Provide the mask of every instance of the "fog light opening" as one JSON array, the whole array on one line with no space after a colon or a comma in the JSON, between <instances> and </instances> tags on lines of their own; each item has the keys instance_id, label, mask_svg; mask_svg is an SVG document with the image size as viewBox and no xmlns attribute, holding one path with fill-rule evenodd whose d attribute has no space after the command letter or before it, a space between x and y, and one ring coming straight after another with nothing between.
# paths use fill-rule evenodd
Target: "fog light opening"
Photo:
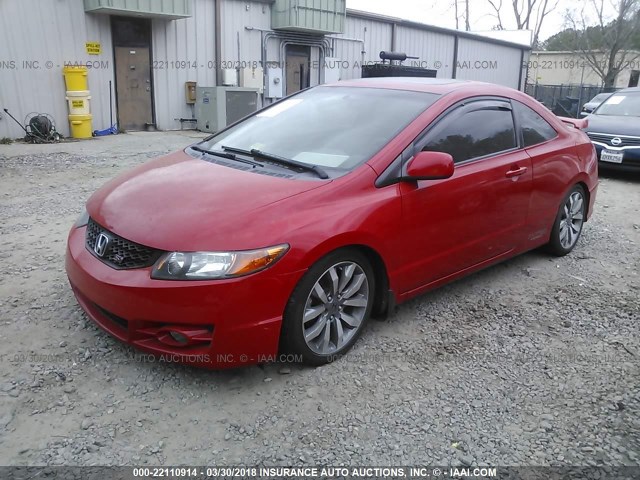
<instances>
[{"instance_id":1,"label":"fog light opening","mask_svg":"<svg viewBox=\"0 0 640 480\"><path fill-rule=\"evenodd\" d=\"M175 331L170 331L169 334L174 341L181 345L187 345L189 342L189 338L185 335L179 332Z\"/></svg>"}]
</instances>

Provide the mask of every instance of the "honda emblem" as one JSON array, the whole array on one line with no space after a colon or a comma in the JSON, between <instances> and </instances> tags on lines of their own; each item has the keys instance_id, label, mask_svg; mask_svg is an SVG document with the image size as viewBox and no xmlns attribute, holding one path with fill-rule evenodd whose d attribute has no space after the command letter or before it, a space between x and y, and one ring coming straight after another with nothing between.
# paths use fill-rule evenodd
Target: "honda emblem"
<instances>
[{"instance_id":1,"label":"honda emblem","mask_svg":"<svg viewBox=\"0 0 640 480\"><path fill-rule=\"evenodd\" d=\"M100 257L104 256L108 248L111 238L104 233L100 233L97 238L94 248L94 252Z\"/></svg>"}]
</instances>

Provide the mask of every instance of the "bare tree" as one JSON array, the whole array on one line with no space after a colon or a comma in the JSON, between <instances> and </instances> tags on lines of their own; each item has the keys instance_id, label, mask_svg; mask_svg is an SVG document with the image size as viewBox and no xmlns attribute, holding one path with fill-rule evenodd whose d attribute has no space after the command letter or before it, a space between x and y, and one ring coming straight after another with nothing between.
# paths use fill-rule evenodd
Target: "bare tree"
<instances>
[{"instance_id":1,"label":"bare tree","mask_svg":"<svg viewBox=\"0 0 640 480\"><path fill-rule=\"evenodd\" d=\"M456 29L460 29L460 20L461 16L459 12L460 9L459 4L460 1L464 1L464 6L465 10L464 14L465 24L465 30L470 32L469 1L471 0L453 0L453 4L455 17L455 21Z\"/></svg>"},{"instance_id":2,"label":"bare tree","mask_svg":"<svg viewBox=\"0 0 640 480\"><path fill-rule=\"evenodd\" d=\"M503 5L503 0L487 0L492 8L494 9L494 15L496 18L498 23L494 27L495 30L504 30L504 25L502 20L501 13Z\"/></svg>"},{"instance_id":3,"label":"bare tree","mask_svg":"<svg viewBox=\"0 0 640 480\"><path fill-rule=\"evenodd\" d=\"M618 0L612 4L616 7L616 16L612 19L606 17L604 0L591 0L582 9L577 20L571 14L567 13L566 20L575 36L574 40L580 51L581 56L602 80L604 87L610 87L614 86L618 74L624 69L626 64L640 58L640 53L630 50L634 35L640 27L640 0ZM587 6L591 7L595 13L595 25L590 21L585 12Z\"/></svg>"},{"instance_id":4,"label":"bare tree","mask_svg":"<svg viewBox=\"0 0 640 480\"><path fill-rule=\"evenodd\" d=\"M541 28L546 17L558 7L559 0L510 0L515 25L518 30L531 30L533 34L532 43L534 47L538 44ZM503 30L506 28L503 22L503 0L487 0L494 12L493 16L497 19L497 24L494 28L498 30Z\"/></svg>"}]
</instances>

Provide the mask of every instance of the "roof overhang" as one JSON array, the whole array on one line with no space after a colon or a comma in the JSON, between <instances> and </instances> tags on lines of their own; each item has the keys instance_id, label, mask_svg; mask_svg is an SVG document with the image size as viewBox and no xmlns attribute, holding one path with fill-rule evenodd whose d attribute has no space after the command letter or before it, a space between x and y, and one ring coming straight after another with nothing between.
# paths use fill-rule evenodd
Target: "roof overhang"
<instances>
[{"instance_id":1,"label":"roof overhang","mask_svg":"<svg viewBox=\"0 0 640 480\"><path fill-rule=\"evenodd\" d=\"M144 18L157 18L169 20L188 18L192 16L192 0L116 0L84 0L85 12L90 13L117 15Z\"/></svg>"},{"instance_id":2,"label":"roof overhang","mask_svg":"<svg viewBox=\"0 0 640 480\"><path fill-rule=\"evenodd\" d=\"M465 31L447 28L426 24L391 16L357 10L347 8L347 18L350 17L358 18L402 26L419 30L436 32L453 36L454 37L464 38L515 48L526 51L533 50L530 46L489 37Z\"/></svg>"}]
</instances>

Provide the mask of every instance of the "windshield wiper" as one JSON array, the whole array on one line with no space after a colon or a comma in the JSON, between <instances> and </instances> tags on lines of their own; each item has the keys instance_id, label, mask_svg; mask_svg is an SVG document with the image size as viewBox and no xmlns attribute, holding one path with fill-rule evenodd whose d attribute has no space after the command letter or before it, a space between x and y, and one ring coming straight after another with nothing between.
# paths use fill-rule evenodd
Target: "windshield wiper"
<instances>
[{"instance_id":1,"label":"windshield wiper","mask_svg":"<svg viewBox=\"0 0 640 480\"><path fill-rule=\"evenodd\" d=\"M269 153L257 149L245 150L233 147L223 146L221 148L226 152L233 152L260 158L279 164L300 169L302 170L309 171L314 173L323 179L328 179L330 178L326 171L319 166L308 164Z\"/></svg>"},{"instance_id":2,"label":"windshield wiper","mask_svg":"<svg viewBox=\"0 0 640 480\"><path fill-rule=\"evenodd\" d=\"M227 153L222 151L216 151L205 149L201 147L195 146L191 146L190 148L196 151L207 154L219 157L236 161L242 163L248 164L254 166L265 167L261 163L250 160L239 158L235 155L231 153Z\"/></svg>"}]
</instances>

